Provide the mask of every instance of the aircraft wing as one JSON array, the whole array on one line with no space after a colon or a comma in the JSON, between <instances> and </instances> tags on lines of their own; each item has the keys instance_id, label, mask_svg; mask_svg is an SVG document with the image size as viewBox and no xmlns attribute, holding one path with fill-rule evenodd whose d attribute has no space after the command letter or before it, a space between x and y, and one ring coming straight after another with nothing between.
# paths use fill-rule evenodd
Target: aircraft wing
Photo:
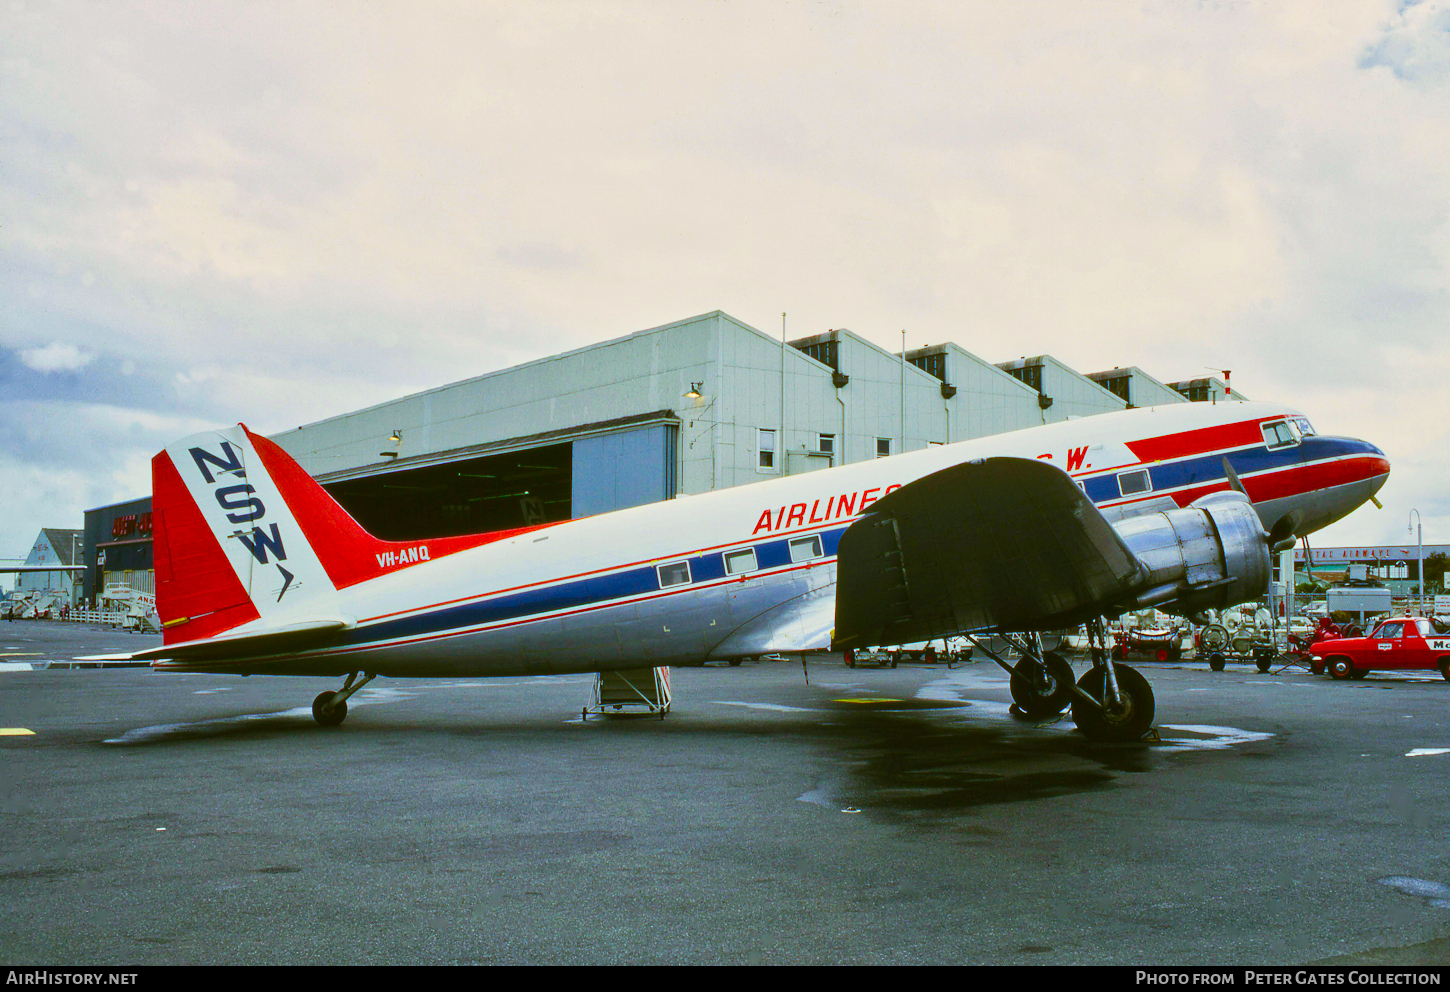
<instances>
[{"instance_id":1,"label":"aircraft wing","mask_svg":"<svg viewBox=\"0 0 1450 992\"><path fill-rule=\"evenodd\" d=\"M1127 597L1142 584L1146 571L1115 530L1066 473L1051 465L1031 459L1000 457L959 464L914 481L877 501L842 537L839 546L833 647L840 648L916 642L963 632L992 629L1025 630L1073 627Z\"/></svg>"}]
</instances>

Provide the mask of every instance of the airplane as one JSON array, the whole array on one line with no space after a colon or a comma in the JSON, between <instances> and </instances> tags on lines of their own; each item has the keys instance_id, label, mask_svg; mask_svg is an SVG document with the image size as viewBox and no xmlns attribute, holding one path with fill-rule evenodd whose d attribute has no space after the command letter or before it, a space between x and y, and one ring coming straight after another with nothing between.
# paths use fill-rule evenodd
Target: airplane
<instances>
[{"instance_id":1,"label":"airplane","mask_svg":"<svg viewBox=\"0 0 1450 992\"><path fill-rule=\"evenodd\" d=\"M153 458L154 555L163 645L124 657L149 660L158 671L339 677L343 686L315 697L312 714L323 727L342 723L348 698L376 677L508 676L597 672L826 649L840 651L956 636L1004 635L1021 653L1015 664L988 651L1009 673L1012 698L1030 717L1070 710L1078 729L1094 741L1138 740L1152 727L1155 697L1141 673L1108 660L1103 619L1148 607L1189 615L1258 598L1271 580L1270 555L1371 501L1391 470L1383 451L1364 440L1317 434L1303 414L1275 403L1237 402L1140 408L1076 419L578 519L481 534L395 542L372 537L277 444L238 425L177 440ZM1093 643L1091 669L1079 679L1058 654L1042 650L1038 631L1086 625Z\"/></svg>"}]
</instances>

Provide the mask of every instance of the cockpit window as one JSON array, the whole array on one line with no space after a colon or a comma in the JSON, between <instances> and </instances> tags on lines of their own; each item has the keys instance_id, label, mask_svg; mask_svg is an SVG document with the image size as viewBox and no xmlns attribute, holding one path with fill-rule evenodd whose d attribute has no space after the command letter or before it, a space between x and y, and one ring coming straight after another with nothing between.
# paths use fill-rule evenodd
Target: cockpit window
<instances>
[{"instance_id":1,"label":"cockpit window","mask_svg":"<svg viewBox=\"0 0 1450 992\"><path fill-rule=\"evenodd\" d=\"M1262 431L1267 448L1273 450L1295 446L1299 443L1299 435L1296 427L1291 421L1276 421L1262 424Z\"/></svg>"},{"instance_id":2,"label":"cockpit window","mask_svg":"<svg viewBox=\"0 0 1450 992\"><path fill-rule=\"evenodd\" d=\"M1306 437L1315 435L1317 433L1308 419L1302 416L1292 417L1292 421L1298 429L1300 434Z\"/></svg>"}]
</instances>

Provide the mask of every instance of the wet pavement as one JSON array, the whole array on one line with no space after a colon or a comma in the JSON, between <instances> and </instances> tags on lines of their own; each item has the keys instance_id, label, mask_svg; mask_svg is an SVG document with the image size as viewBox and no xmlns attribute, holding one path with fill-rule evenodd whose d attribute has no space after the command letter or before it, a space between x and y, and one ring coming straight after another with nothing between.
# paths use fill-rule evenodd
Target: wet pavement
<instances>
[{"instance_id":1,"label":"wet pavement","mask_svg":"<svg viewBox=\"0 0 1450 992\"><path fill-rule=\"evenodd\" d=\"M798 660L674 670L675 710L668 718L579 719L593 683L585 676L530 679L378 680L354 697L342 728L317 729L308 705L332 680L154 674L148 670L20 670L19 665L142 647L156 639L46 622L0 623L0 957L9 962L116 963L1174 963L1443 962L1450 954L1450 683L1418 673L1339 683L1295 669L1264 676L1249 668L1138 664L1156 691L1160 742L1092 745L1066 719L1028 722L1012 717L1005 673L989 663L854 671L829 658L811 659L807 686Z\"/></svg>"}]
</instances>

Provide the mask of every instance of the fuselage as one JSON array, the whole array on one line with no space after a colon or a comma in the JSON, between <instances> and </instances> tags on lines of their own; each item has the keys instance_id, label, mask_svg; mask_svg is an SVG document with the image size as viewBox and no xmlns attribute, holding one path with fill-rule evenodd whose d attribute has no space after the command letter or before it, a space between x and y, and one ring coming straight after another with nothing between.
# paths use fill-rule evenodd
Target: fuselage
<instances>
[{"instance_id":1,"label":"fuselage","mask_svg":"<svg viewBox=\"0 0 1450 992\"><path fill-rule=\"evenodd\" d=\"M685 663L740 650L740 632L785 604L829 595L835 583L836 546L847 527L879 498L926 475L965 461L1002 455L1043 459L1065 470L1109 520L1185 506L1206 494L1229 488L1225 458L1237 474L1267 529L1297 510L1296 534L1308 534L1346 515L1373 495L1388 477L1389 463L1379 448L1361 440L1312 434L1301 414L1271 403L1178 404L1093 416L564 522L440 557L424 541L393 570L331 594L326 610L356 622L324 648L223 666L223 670L274 674L497 675L594 671ZM197 668L159 661L162 668Z\"/></svg>"}]
</instances>

